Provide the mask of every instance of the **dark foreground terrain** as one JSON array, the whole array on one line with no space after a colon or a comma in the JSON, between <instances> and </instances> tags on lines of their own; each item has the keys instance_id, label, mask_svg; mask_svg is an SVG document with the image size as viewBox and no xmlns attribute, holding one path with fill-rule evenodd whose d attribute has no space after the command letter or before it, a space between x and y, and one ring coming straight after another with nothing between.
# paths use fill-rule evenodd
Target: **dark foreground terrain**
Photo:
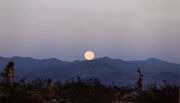
<instances>
[{"instance_id":1,"label":"dark foreground terrain","mask_svg":"<svg viewBox=\"0 0 180 103\"><path fill-rule=\"evenodd\" d=\"M54 82L52 85L50 79L38 79L28 84L23 83L23 82L14 83L13 87L7 84L0 83L0 103L179 103L179 87L173 86L166 87L165 85L162 87L158 89L154 86L152 86L147 90L143 90L140 94L138 93L136 88L120 87L115 86L107 87L101 84L101 82L96 79L92 80L93 79L82 79L78 78L76 79L71 81L67 81L65 84L61 84L61 82Z\"/></svg>"},{"instance_id":2,"label":"dark foreground terrain","mask_svg":"<svg viewBox=\"0 0 180 103\"><path fill-rule=\"evenodd\" d=\"M10 61L5 67L4 71L0 73L1 78L0 87L0 103L179 103L179 87L177 86L171 86L168 82L167 80L162 80L162 86L157 86L156 83L151 83L148 89L143 89L144 76L141 72L141 70L138 66L137 72L138 76L136 77L140 78L135 82L136 87L132 88L133 87L120 87L113 84L111 86L103 85L98 79L80 78L81 77L72 78L62 84L61 81L54 81L50 78L46 79L37 79L31 82L26 82L26 78L24 77L19 80L19 82L14 82L13 78L17 75L15 74L14 73L14 62Z\"/></svg>"}]
</instances>

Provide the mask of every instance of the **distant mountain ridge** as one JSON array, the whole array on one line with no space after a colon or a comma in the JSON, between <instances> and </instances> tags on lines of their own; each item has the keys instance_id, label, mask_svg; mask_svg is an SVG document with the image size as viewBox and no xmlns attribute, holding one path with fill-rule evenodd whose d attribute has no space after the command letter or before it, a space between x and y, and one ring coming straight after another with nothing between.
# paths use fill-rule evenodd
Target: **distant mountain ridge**
<instances>
[{"instance_id":1,"label":"distant mountain ridge","mask_svg":"<svg viewBox=\"0 0 180 103\"><path fill-rule=\"evenodd\" d=\"M135 82L138 78L137 72L136 71L137 67L141 68L144 75L144 79L143 83L147 86L148 85L152 82L157 82L158 85L162 85L160 81L164 79L168 80L170 84L175 85L177 85L179 81L179 71L180 65L175 63L172 63L158 59L154 58L138 61L140 60L132 61L126 61L119 59L112 59L108 57L99 58L89 61L86 60L69 62L67 61L62 61L55 58L47 59L36 59L28 57L20 57L17 56L13 57L0 57L0 71L4 71L3 70L6 64L10 61L14 61L15 65L15 76L16 80L18 80L22 77L26 77L28 81L38 78L46 78L50 77L54 80L59 80L64 81L74 77L78 76L82 77L97 78L105 84L107 85L111 85L112 83L123 86L124 85L134 86Z\"/></svg>"}]
</instances>

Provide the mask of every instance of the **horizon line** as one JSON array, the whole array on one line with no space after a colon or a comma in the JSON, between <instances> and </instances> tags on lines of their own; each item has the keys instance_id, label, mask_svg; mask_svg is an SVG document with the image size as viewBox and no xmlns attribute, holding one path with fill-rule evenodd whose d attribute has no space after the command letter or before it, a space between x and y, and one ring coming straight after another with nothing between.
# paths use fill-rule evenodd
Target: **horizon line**
<instances>
[{"instance_id":1,"label":"horizon line","mask_svg":"<svg viewBox=\"0 0 180 103\"><path fill-rule=\"evenodd\" d=\"M29 58L39 60L44 60L55 59L61 61L68 62L83 61L89 61L84 59L79 59L78 61L78 59L70 61L71 60L63 60L59 58L54 57L44 58L33 57L27 56L0 56L0 58L13 58L17 57L22 58ZM146 61L150 59L154 59L166 62L170 63L179 64L180 64L180 62L178 63L166 60L165 60L158 58L154 57L150 57L145 59L138 59L126 60L119 58L114 58L106 56L101 57L96 58L92 59L95 60L103 58L108 58L114 60L116 59L128 62L135 61ZM92 61L91 59L90 61Z\"/></svg>"}]
</instances>

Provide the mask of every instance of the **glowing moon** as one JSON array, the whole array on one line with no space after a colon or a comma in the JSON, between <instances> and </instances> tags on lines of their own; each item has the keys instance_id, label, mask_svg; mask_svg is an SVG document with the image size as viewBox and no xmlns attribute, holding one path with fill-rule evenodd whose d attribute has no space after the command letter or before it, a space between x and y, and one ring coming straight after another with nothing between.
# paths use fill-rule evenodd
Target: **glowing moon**
<instances>
[{"instance_id":1,"label":"glowing moon","mask_svg":"<svg viewBox=\"0 0 180 103\"><path fill-rule=\"evenodd\" d=\"M86 60L93 60L94 58L94 53L92 51L89 51L85 52L84 56Z\"/></svg>"}]
</instances>

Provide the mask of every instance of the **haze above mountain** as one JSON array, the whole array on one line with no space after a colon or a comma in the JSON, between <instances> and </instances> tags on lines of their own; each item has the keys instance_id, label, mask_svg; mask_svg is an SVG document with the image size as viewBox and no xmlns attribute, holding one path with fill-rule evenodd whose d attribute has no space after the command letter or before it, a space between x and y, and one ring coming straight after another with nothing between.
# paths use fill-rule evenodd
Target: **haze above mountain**
<instances>
[{"instance_id":1,"label":"haze above mountain","mask_svg":"<svg viewBox=\"0 0 180 103\"><path fill-rule=\"evenodd\" d=\"M49 59L36 59L28 57L20 57L14 56L16 57L0 57L0 71L3 72L4 68L9 61L14 61L15 65L15 79L18 80L22 77L26 77L27 81L33 80L37 78L52 78L54 81L59 80L63 81L71 79L71 78L79 76L83 78L87 77L92 78L98 78L103 83L107 85L111 85L113 83L117 85L124 86L135 86L135 83L138 79L138 74L136 71L137 67L140 67L144 76L144 78L143 85L148 86L151 82L155 82L159 85L161 85L161 80L168 80L169 83L173 85L177 85L179 80L179 69L180 65L175 63L172 63L158 59L154 58L152 58L145 60L140 60L126 61L119 59L112 59L108 57L99 58L89 61L85 60L81 61L75 61L71 62L63 61L53 58Z\"/></svg>"}]
</instances>

